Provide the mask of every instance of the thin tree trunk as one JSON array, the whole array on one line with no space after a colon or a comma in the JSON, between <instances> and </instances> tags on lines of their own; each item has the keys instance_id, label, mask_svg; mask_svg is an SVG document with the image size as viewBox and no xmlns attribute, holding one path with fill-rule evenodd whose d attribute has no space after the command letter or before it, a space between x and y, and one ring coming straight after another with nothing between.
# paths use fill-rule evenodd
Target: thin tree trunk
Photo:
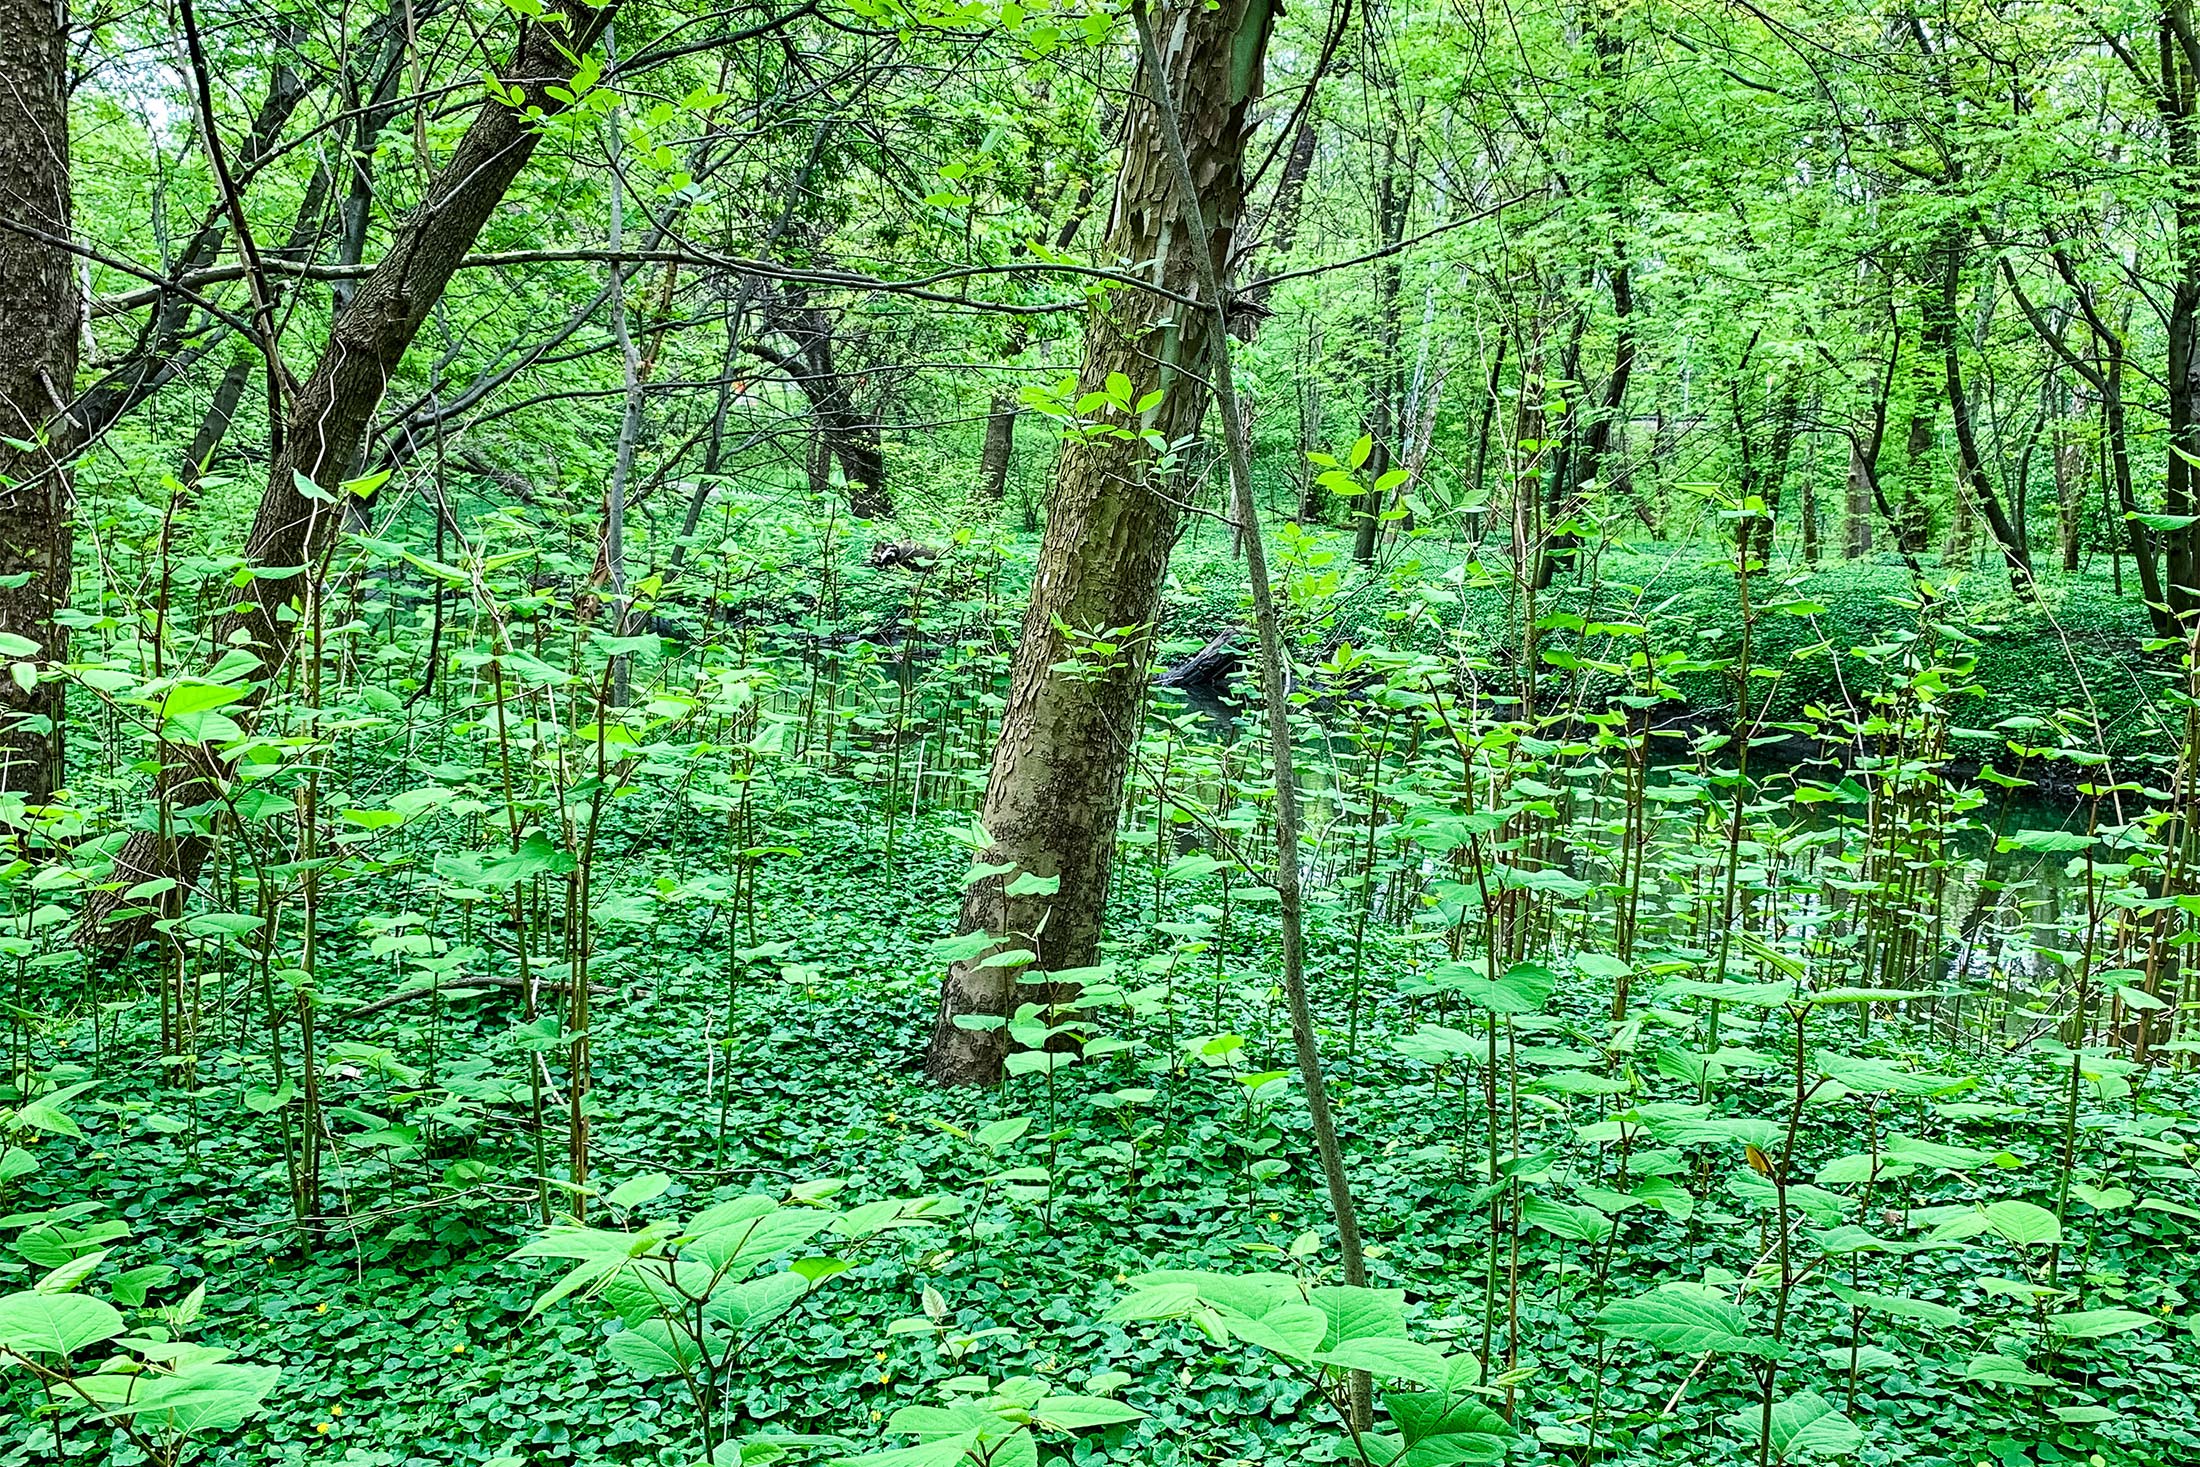
<instances>
[{"instance_id":1,"label":"thin tree trunk","mask_svg":"<svg viewBox=\"0 0 2200 1467\"><path fill-rule=\"evenodd\" d=\"M996 950L1028 949L1033 971L1060 972L1088 967L1096 955L1124 780L1143 704L1158 596L1178 518L1148 437L1173 444L1196 430L1207 401L1201 374L1215 347L1212 313L1157 294L1122 290L1088 314L1080 391L1101 391L1112 373L1130 380L1129 409L1106 408L1105 422L1146 432L1079 435L1066 442L1049 499L1043 539L981 817L992 843L984 861L1014 869L973 884L965 898L960 929L992 938L985 952L952 965L925 1060L928 1074L941 1084L994 1083L1001 1077L1010 1039L1000 1022L1016 1009L1018 967L983 965ZM1245 113L1260 91L1261 65L1274 14L1268 0L1173 0L1155 16L1168 62L1167 90L1181 110L1213 251L1203 267L1186 228L1157 113L1133 104L1101 258L1146 274L1173 297L1196 298L1203 276L1223 272L1244 208ZM1116 650L1096 656L1085 642L1104 633Z\"/></svg>"},{"instance_id":2,"label":"thin tree trunk","mask_svg":"<svg viewBox=\"0 0 2200 1467\"><path fill-rule=\"evenodd\" d=\"M1845 559L1854 560L1871 554L1873 513L1869 476L1861 460L1862 447L1852 441L1848 471L1845 479L1843 552Z\"/></svg>"},{"instance_id":3,"label":"thin tree trunk","mask_svg":"<svg viewBox=\"0 0 2200 1467\"><path fill-rule=\"evenodd\" d=\"M65 250L11 230L0 230L0 439L0 511L0 632L36 646L33 654L8 653L6 662L67 660L66 638L54 617L69 595L72 545L72 496L65 464L80 434L65 408L77 371L82 307L75 262ZM0 0L0 209L56 239L71 235L68 110L68 11L62 0ZM38 681L27 689L0 670L0 789L42 804L65 779L64 683L57 677Z\"/></svg>"},{"instance_id":4,"label":"thin tree trunk","mask_svg":"<svg viewBox=\"0 0 2200 1467\"><path fill-rule=\"evenodd\" d=\"M1354 562L1372 564L1382 519L1385 490L1374 486L1393 463L1393 438L1399 426L1402 390L1401 305L1403 258L1396 248L1402 242L1412 200L1411 180L1418 138L1411 137L1405 119L1393 111L1386 122L1381 169L1375 181L1375 232L1378 246L1393 251L1375 264L1375 366L1362 426L1375 445L1366 465L1370 485L1354 499ZM1381 47L1369 45L1377 85L1387 100L1394 85ZM1366 13L1370 30L1376 24L1379 13L1372 5Z\"/></svg>"},{"instance_id":5,"label":"thin tree trunk","mask_svg":"<svg viewBox=\"0 0 2200 1467\"><path fill-rule=\"evenodd\" d=\"M2170 251L2176 267L2167 331L2168 438L2163 509L2169 516L2194 514L2200 445L2200 44L2186 0L2166 0L2159 29L2159 89L2157 104L2165 125L2169 177L2174 181ZM2165 566L2169 603L2173 617L2183 621L2200 611L2200 523L2167 532Z\"/></svg>"},{"instance_id":6,"label":"thin tree trunk","mask_svg":"<svg viewBox=\"0 0 2200 1467\"><path fill-rule=\"evenodd\" d=\"M603 583L612 603L611 636L624 637L627 631L629 596L625 540L628 488L643 421L643 365L630 325L625 297L626 277L623 265L616 261L610 266L609 303L614 342L621 360L622 412L610 482L606 487L601 533L600 562ZM607 133L609 150L609 250L616 256L623 248L625 204L621 160L622 109L613 108ZM624 709L629 702L631 658L622 653L611 657L607 694L610 707ZM604 37L607 66L616 71L615 27L607 24Z\"/></svg>"},{"instance_id":7,"label":"thin tree trunk","mask_svg":"<svg viewBox=\"0 0 2200 1467\"><path fill-rule=\"evenodd\" d=\"M1966 485L2005 560L2013 591L2021 598L2031 598L2035 589L2029 549L2011 520L1988 473L1976 435L1971 407L1962 376L1959 339L1952 328L1964 254L1960 241L1947 249L1943 268L1940 315L1944 326L1940 339L1945 389L1951 412L1964 483L1957 488L1959 497Z\"/></svg>"},{"instance_id":8,"label":"thin tree trunk","mask_svg":"<svg viewBox=\"0 0 2200 1467\"><path fill-rule=\"evenodd\" d=\"M560 112L575 56L591 47L614 13L618 0L597 9L580 0L558 0L551 9L565 24L526 23L500 86L521 108L495 95L485 101L419 206L401 223L382 262L361 283L311 374L292 396L283 450L275 457L244 552L251 578L212 642L219 647L246 641L261 661L251 695L228 709L232 718L248 718L278 676L295 643L302 610L339 526L343 484L354 473L386 386L463 258L544 135L535 117ZM163 876L178 882L171 906L196 878L210 846L206 837L186 826L176 833L135 832L115 857L113 890L87 903L83 928L93 940L136 940L150 917L109 925L118 891ZM172 745L160 777L171 806L183 812L214 799L223 773L218 756L210 746Z\"/></svg>"},{"instance_id":9,"label":"thin tree trunk","mask_svg":"<svg viewBox=\"0 0 2200 1467\"><path fill-rule=\"evenodd\" d=\"M773 317L772 328L792 341L795 350L786 352L761 342L744 343L745 349L774 366L802 392L811 406L814 430L825 454L838 459L844 473L851 511L858 520L890 518L894 511L878 422L857 407L852 384L836 363L832 333L823 312L797 295Z\"/></svg>"},{"instance_id":10,"label":"thin tree trunk","mask_svg":"<svg viewBox=\"0 0 2200 1467\"><path fill-rule=\"evenodd\" d=\"M1161 53L1142 2L1134 0L1133 17L1138 31L1142 61L1183 205L1179 219L1201 248L1195 256L1208 309L1219 328L1211 334L1211 375L1222 412L1233 507L1244 537L1276 796L1277 899L1283 980L1300 1077L1337 1232L1343 1278L1348 1287L1365 1288L1368 1281L1356 1212L1340 1139L1329 1104L1306 976L1301 894L1298 795L1290 717L1287 667L1253 490L1249 422L1235 391L1227 325L1226 278L1213 266L1205 222L1193 199L1195 173L1182 136L1181 120L1162 72ZM1372 1426L1372 1376L1356 1369L1348 1374L1349 1428L1356 1438Z\"/></svg>"},{"instance_id":11,"label":"thin tree trunk","mask_svg":"<svg viewBox=\"0 0 2200 1467\"><path fill-rule=\"evenodd\" d=\"M2115 513L2121 516L2128 546L2139 576L2142 596L2157 636L2175 635L2176 623L2165 598L2150 532L2138 519L2122 385L2128 315L2121 327L2102 316L2089 285L2083 281L2059 244L2048 253L2094 337L2095 353L2090 359L2072 349L2054 323L2030 300L2012 266L2003 262L2012 297L2032 328L2060 359L2098 392L2102 406L2104 446L2115 497ZM2113 562L2120 595L2120 559Z\"/></svg>"},{"instance_id":12,"label":"thin tree trunk","mask_svg":"<svg viewBox=\"0 0 2200 1467\"><path fill-rule=\"evenodd\" d=\"M1566 480L1558 507L1562 518L1577 513L1588 485L1596 482L1604 455L1609 451L1615 427L1621 418L1637 355L1630 265L1623 257L1612 268L1609 279L1616 318L1613 367L1579 448L1562 456L1557 476ZM1560 559L1578 553L1579 536L1569 531L1549 537L1538 565L1536 589L1548 589L1554 581ZM1573 341L1578 364L1578 334Z\"/></svg>"},{"instance_id":13,"label":"thin tree trunk","mask_svg":"<svg viewBox=\"0 0 2200 1467\"><path fill-rule=\"evenodd\" d=\"M979 478L981 497L998 504L1003 498L1013 457L1015 425L1021 410L1016 394L1002 391L990 400L980 460Z\"/></svg>"}]
</instances>

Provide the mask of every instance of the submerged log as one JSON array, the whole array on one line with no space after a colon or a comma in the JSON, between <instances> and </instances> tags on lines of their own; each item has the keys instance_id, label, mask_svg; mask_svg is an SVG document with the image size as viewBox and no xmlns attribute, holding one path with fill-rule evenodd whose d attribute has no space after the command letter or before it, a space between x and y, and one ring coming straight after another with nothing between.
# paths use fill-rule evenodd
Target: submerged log
<instances>
[{"instance_id":1,"label":"submerged log","mask_svg":"<svg viewBox=\"0 0 2200 1467\"><path fill-rule=\"evenodd\" d=\"M1157 674L1153 680L1154 686L1180 689L1223 692L1242 667L1244 654L1236 644L1242 632L1231 630L1218 634L1195 653Z\"/></svg>"}]
</instances>

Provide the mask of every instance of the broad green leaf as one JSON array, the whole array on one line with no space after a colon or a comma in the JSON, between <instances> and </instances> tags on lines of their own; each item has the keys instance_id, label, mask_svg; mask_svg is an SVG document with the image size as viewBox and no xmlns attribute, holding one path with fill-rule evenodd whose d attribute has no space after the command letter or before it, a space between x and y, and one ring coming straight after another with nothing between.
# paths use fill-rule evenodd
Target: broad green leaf
<instances>
[{"instance_id":1,"label":"broad green leaf","mask_svg":"<svg viewBox=\"0 0 2200 1467\"><path fill-rule=\"evenodd\" d=\"M1828 1400L1807 1389L1772 1404L1769 1436L1774 1458L1786 1463L1842 1456L1854 1451L1864 1442L1860 1428ZM1762 1429L1762 1418L1755 1408L1726 1418L1736 1434L1748 1439Z\"/></svg>"},{"instance_id":2,"label":"broad green leaf","mask_svg":"<svg viewBox=\"0 0 2200 1467\"><path fill-rule=\"evenodd\" d=\"M1045 1425L1067 1430L1105 1426L1142 1419L1146 1413L1125 1403L1104 1397L1065 1395L1044 1397L1030 1410L1034 1419Z\"/></svg>"},{"instance_id":3,"label":"broad green leaf","mask_svg":"<svg viewBox=\"0 0 2200 1467\"><path fill-rule=\"evenodd\" d=\"M1981 1382L2036 1387L2051 1387L2057 1384L2052 1378L2035 1372L2021 1362L1995 1354L1987 1353L1973 1356L1966 1366L1965 1379Z\"/></svg>"},{"instance_id":4,"label":"broad green leaf","mask_svg":"<svg viewBox=\"0 0 2200 1467\"><path fill-rule=\"evenodd\" d=\"M279 1367L199 1362L166 1375L143 1375L130 1398L109 1408L108 1415L160 1418L160 1425L175 1433L220 1432L232 1430L258 1411L280 1376Z\"/></svg>"},{"instance_id":5,"label":"broad green leaf","mask_svg":"<svg viewBox=\"0 0 2200 1467\"><path fill-rule=\"evenodd\" d=\"M857 1456L832 1459L827 1467L954 1467L964 1462L969 1448L976 1443L977 1435L974 1430L963 1437L949 1438L912 1447L874 1452Z\"/></svg>"},{"instance_id":6,"label":"broad green leaf","mask_svg":"<svg viewBox=\"0 0 2200 1467\"><path fill-rule=\"evenodd\" d=\"M1984 1211L1989 1228L2008 1240L2021 1246L2059 1243L2062 1238L2061 1226L2052 1212L2035 1204L2011 1199L1989 1204Z\"/></svg>"},{"instance_id":7,"label":"broad green leaf","mask_svg":"<svg viewBox=\"0 0 2200 1467\"><path fill-rule=\"evenodd\" d=\"M1526 1014L1540 1009L1556 988L1557 975L1548 968L1532 963L1517 963L1493 981L1473 962L1459 962L1440 965L1431 976L1436 986L1459 993L1468 1003L1493 1013Z\"/></svg>"},{"instance_id":8,"label":"broad green leaf","mask_svg":"<svg viewBox=\"0 0 2200 1467\"><path fill-rule=\"evenodd\" d=\"M1882 1153L1886 1160L1910 1163L1924 1167L1962 1172L1974 1169L1993 1159L1994 1153L1973 1148L1947 1145L1899 1135L1887 1137L1882 1147Z\"/></svg>"},{"instance_id":9,"label":"broad green leaf","mask_svg":"<svg viewBox=\"0 0 2200 1467\"><path fill-rule=\"evenodd\" d=\"M1569 1205L1552 1201L1530 1194L1521 1196L1521 1219L1529 1225L1570 1241L1595 1243L1606 1241L1616 1225L1614 1220L1594 1207Z\"/></svg>"},{"instance_id":10,"label":"broad green leaf","mask_svg":"<svg viewBox=\"0 0 2200 1467\"><path fill-rule=\"evenodd\" d=\"M1310 1301L1324 1312L1329 1324L1320 1348L1330 1350L1347 1341L1386 1337L1405 1338L1404 1291L1336 1285L1312 1289Z\"/></svg>"},{"instance_id":11,"label":"broad green leaf","mask_svg":"<svg viewBox=\"0 0 2200 1467\"><path fill-rule=\"evenodd\" d=\"M2061 1338L2075 1340L2099 1339L2146 1327L2157 1322L2154 1317L2140 1311L2118 1308L2104 1308L2051 1315L2046 1322L2050 1332Z\"/></svg>"},{"instance_id":12,"label":"broad green leaf","mask_svg":"<svg viewBox=\"0 0 2200 1467\"><path fill-rule=\"evenodd\" d=\"M1606 1304L1596 1317L1596 1326L1611 1335L1638 1340L1670 1353L1692 1354L1710 1352L1775 1356L1779 1347L1768 1338L1757 1336L1739 1307L1688 1287L1675 1287Z\"/></svg>"},{"instance_id":13,"label":"broad green leaf","mask_svg":"<svg viewBox=\"0 0 2200 1467\"><path fill-rule=\"evenodd\" d=\"M680 1257L694 1259L721 1271L739 1262L758 1262L804 1244L827 1227L835 1215L831 1210L812 1208L787 1208L706 1228L701 1226L708 1213L689 1224L691 1237L680 1246Z\"/></svg>"},{"instance_id":14,"label":"broad green leaf","mask_svg":"<svg viewBox=\"0 0 2200 1467\"><path fill-rule=\"evenodd\" d=\"M1314 1355L1316 1361L1342 1370L1361 1370L1382 1379L1405 1379L1418 1384L1441 1388L1448 1380L1450 1372L1445 1356L1428 1346L1405 1338L1371 1337L1346 1340Z\"/></svg>"},{"instance_id":15,"label":"broad green leaf","mask_svg":"<svg viewBox=\"0 0 2200 1467\"><path fill-rule=\"evenodd\" d=\"M671 1184L671 1177L662 1173L647 1173L627 1180L612 1190L606 1199L611 1205L622 1208L632 1208L663 1194Z\"/></svg>"},{"instance_id":16,"label":"broad green leaf","mask_svg":"<svg viewBox=\"0 0 2200 1467\"><path fill-rule=\"evenodd\" d=\"M1964 1316L1961 1311L1948 1306L1905 1296L1887 1295L1858 1290L1830 1280L1826 1286L1836 1297L1867 1312L1917 1320L1939 1329L1953 1328L1962 1323Z\"/></svg>"},{"instance_id":17,"label":"broad green leaf","mask_svg":"<svg viewBox=\"0 0 2200 1467\"><path fill-rule=\"evenodd\" d=\"M1409 1445L1434 1438L1466 1434L1498 1438L1514 1437L1516 1431L1487 1399L1455 1387L1436 1391L1393 1391L1383 1393L1383 1403Z\"/></svg>"},{"instance_id":18,"label":"broad green leaf","mask_svg":"<svg viewBox=\"0 0 2200 1467\"><path fill-rule=\"evenodd\" d=\"M1220 1310L1223 1322L1232 1335L1293 1360L1310 1361L1329 1329L1329 1317L1322 1309L1309 1304L1297 1303L1271 1309L1256 1318L1225 1309Z\"/></svg>"},{"instance_id":19,"label":"broad green leaf","mask_svg":"<svg viewBox=\"0 0 2200 1467\"><path fill-rule=\"evenodd\" d=\"M604 1346L605 1355L628 1369L650 1378L668 1378L695 1369L701 1359L701 1350L695 1338L684 1329L674 1329L662 1320L649 1320L610 1336Z\"/></svg>"},{"instance_id":20,"label":"broad green leaf","mask_svg":"<svg viewBox=\"0 0 2200 1467\"><path fill-rule=\"evenodd\" d=\"M109 1304L77 1293L47 1293L28 1291L0 1296L0 1346L27 1354L63 1356L120 1334L124 1326L122 1315Z\"/></svg>"}]
</instances>

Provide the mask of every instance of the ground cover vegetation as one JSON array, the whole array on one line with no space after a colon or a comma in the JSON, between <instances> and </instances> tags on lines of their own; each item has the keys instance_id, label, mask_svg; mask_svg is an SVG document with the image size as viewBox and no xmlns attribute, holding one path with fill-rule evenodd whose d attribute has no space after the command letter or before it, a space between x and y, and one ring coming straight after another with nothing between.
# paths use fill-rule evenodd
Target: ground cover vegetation
<instances>
[{"instance_id":1,"label":"ground cover vegetation","mask_svg":"<svg viewBox=\"0 0 2200 1467\"><path fill-rule=\"evenodd\" d=\"M2164 1467L2200 1459L2199 1103L2200 924L2200 33L2186 4L1332 2L412 0L366 6L0 4L0 1463L937 1467L1771 1463Z\"/></svg>"}]
</instances>

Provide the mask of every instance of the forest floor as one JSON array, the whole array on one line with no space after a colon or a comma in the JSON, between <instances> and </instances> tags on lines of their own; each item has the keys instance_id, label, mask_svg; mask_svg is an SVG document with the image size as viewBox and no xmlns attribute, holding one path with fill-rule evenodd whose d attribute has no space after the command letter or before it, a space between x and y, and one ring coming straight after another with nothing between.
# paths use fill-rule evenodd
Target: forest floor
<instances>
[{"instance_id":1,"label":"forest floor","mask_svg":"<svg viewBox=\"0 0 2200 1467\"><path fill-rule=\"evenodd\" d=\"M950 931L965 852L940 820L908 833L888 870L876 823L843 787L789 785L774 836L793 849L762 887L752 938L689 908L608 927L596 970L610 986L594 1031L596 1165L605 1183L648 1171L670 1176L669 1208L832 1176L852 1199L951 1194L964 1209L951 1226L885 1235L740 1365L738 1431L832 1432L875 1443L884 1416L958 1375L1041 1372L1073 1389L1099 1375L1150 1417L1079 1440L1078 1464L1301 1463L1335 1459L1346 1443L1321 1399L1271 1355L1215 1347L1181 1325L1107 1322L1103 1313L1146 1268L1300 1269L1293 1241L1328 1226L1299 1101L1261 1076L1289 1066L1289 1037L1259 940L1219 955L1187 940L1214 892L1187 882L1157 914L1126 883L1110 955L1137 994L1107 1025L1136 1045L988 1092L934 1090L914 1070L941 966L926 945ZM161 1088L143 1011L111 1018L97 1065L106 1082L75 1157L58 1147L17 1205L91 1198L129 1225L132 1257L211 1284L206 1330L247 1359L284 1368L279 1394L219 1461L416 1467L495 1461L688 1463L696 1455L682 1397L606 1360L603 1311L574 1300L530 1316L549 1273L508 1256L534 1231L509 997L329 1019L334 1181L348 1217L307 1248L289 1219L276 1129L246 1102L268 1077L249 1044L206 1046L195 1092ZM1855 1314L1818 1292L1785 1372L1848 1407L1870 1464L2190 1463L2200 1459L2200 1361L2188 1332L2200 1190L2183 1158L2200 1126L2176 1092L2112 1103L2089 1095L2076 1138L2078 1174L2161 1202L2070 1207L2072 1307L2135 1314L2112 1338L2064 1340L2031 1385L1981 1380L1977 1359L2038 1349L2039 1311L2024 1293L2043 1259L1990 1234L1829 1260L1962 1325ZM1754 1461L1754 1386L1738 1364L1653 1355L1590 1329L1601 1303L1675 1280L1727 1286L1763 1255L1767 1208L1734 1143L1697 1163L1641 1155L1637 1174L1681 1175L1701 1197L1632 1208L1604 1253L1534 1230L1504 1270L1519 1281L1515 1462L1579 1463L1594 1429L1599 1461L1716 1463ZM1417 1334L1454 1351L1484 1348L1489 1256L1478 1093L1396 1040L1418 1019L1466 1020L1412 985L1410 947L1375 949L1359 1016L1343 1013L1350 908L1317 905L1315 942L1337 1097L1376 1285L1402 1288ZM1866 1223L1897 1234L2010 1186L2045 1201L2062 1135L2062 1071L2048 1055L1944 1045L1908 1027L1901 1052L1966 1079L1942 1097L1897 1097L1875 1121L1996 1159L1888 1183ZM1783 1019L1730 1014L1722 1037L1735 1066L1715 1085L1644 1064L1640 1083L1675 1106L1709 1095L1719 1116L1781 1114ZM1542 1192L1612 1185L1615 1154L1595 1130L1611 1099L1534 1086L1519 1101ZM621 892L643 892L718 859L708 831L650 829L611 839ZM1608 999L1579 977L1523 1033L1547 1065L1593 1059ZM1856 1148L1857 1106L1813 1106L1803 1130L1812 1161ZM930 1288L967 1353L888 1326L917 1315ZM994 1150L947 1129L1018 1115L1038 1123ZM1872 1050L1896 1035L1826 1019L1825 1042ZM1043 1198L998 1178L1033 1166L1054 1177ZM342 961L363 987L379 969L363 944ZM0 1467L49 1460L18 1434ZM88 1027L63 1057L94 1068Z\"/></svg>"}]
</instances>

